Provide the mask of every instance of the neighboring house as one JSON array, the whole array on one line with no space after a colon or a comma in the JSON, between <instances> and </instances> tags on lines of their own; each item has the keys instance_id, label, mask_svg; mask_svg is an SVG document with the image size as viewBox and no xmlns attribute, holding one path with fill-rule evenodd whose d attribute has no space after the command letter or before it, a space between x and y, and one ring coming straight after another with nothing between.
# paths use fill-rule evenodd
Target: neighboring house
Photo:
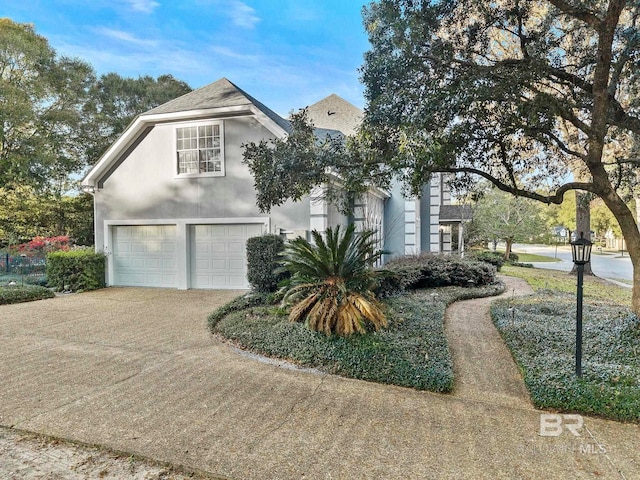
<instances>
[{"instance_id":1,"label":"neighboring house","mask_svg":"<svg viewBox=\"0 0 640 480\"><path fill-rule=\"evenodd\" d=\"M224 289L247 289L245 250L246 238L269 232L289 236L308 236L311 230L325 231L330 226L346 223L350 220L318 195L276 207L267 216L258 211L253 180L247 166L242 163L242 144L268 138L285 137L290 130L289 122L224 78L138 116L121 136L104 154L83 180L83 187L94 194L96 250L108 253L107 285ZM431 185L425 187L423 199L405 199L397 185L389 193L375 189L355 202L354 220L358 226L376 229L381 246L394 255L424 251L439 252L442 248L439 220L440 206L449 203L449 197L442 185L440 176L435 176ZM309 113L320 133L353 133L363 112L334 94L309 107Z\"/></svg>"}]
</instances>

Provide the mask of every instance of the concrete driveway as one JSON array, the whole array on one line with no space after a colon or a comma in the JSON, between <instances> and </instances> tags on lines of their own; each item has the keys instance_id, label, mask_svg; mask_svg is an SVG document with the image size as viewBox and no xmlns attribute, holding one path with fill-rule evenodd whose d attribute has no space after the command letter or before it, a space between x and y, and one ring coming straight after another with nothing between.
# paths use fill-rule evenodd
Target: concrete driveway
<instances>
[{"instance_id":1,"label":"concrete driveway","mask_svg":"<svg viewBox=\"0 0 640 480\"><path fill-rule=\"evenodd\" d=\"M567 432L557 437L539 437L540 412L525 404L497 404L489 398L442 395L281 368L242 355L207 334L206 317L211 310L232 298L237 292L186 291L114 288L19 305L0 306L0 424L135 454L223 477L242 479L478 478L640 478L640 427L595 419L584 420L590 434L577 439Z\"/></svg>"}]
</instances>

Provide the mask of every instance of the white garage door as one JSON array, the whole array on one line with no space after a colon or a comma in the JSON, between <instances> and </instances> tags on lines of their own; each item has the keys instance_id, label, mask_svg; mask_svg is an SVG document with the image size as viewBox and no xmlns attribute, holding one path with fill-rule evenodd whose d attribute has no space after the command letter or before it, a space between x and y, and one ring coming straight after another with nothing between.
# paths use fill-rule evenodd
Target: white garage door
<instances>
[{"instance_id":1,"label":"white garage door","mask_svg":"<svg viewBox=\"0 0 640 480\"><path fill-rule=\"evenodd\" d=\"M191 225L191 288L214 289L243 289L248 287L246 264L246 240L251 237L261 235L263 226L259 224L235 224L231 225Z\"/></svg>"},{"instance_id":2,"label":"white garage door","mask_svg":"<svg viewBox=\"0 0 640 480\"><path fill-rule=\"evenodd\" d=\"M113 245L113 270L114 274L113 285L128 286L177 287L176 244L176 225L146 225L144 226L114 226L112 231Z\"/></svg>"}]
</instances>

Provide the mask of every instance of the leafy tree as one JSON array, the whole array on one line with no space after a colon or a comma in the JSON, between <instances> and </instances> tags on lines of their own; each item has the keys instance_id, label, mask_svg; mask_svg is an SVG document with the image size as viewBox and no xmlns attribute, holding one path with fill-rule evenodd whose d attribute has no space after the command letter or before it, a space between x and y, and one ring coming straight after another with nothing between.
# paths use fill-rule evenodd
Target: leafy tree
<instances>
[{"instance_id":1,"label":"leafy tree","mask_svg":"<svg viewBox=\"0 0 640 480\"><path fill-rule=\"evenodd\" d=\"M531 1L503 0L487 2L481 0L417 1L382 0L371 4L364 14L372 49L366 54L363 72L367 102L365 125L372 140L394 171L406 171L409 184L416 193L433 172L451 172L464 180L475 174L488 180L504 191L548 203L561 203L566 193L572 190L585 191L601 198L619 222L634 266L633 310L640 314L640 231L619 189L625 179L636 173L637 160L625 146L630 136L640 133L638 82L640 71L640 2L620 0L578 2L566 0Z\"/></svg>"},{"instance_id":2,"label":"leafy tree","mask_svg":"<svg viewBox=\"0 0 640 480\"><path fill-rule=\"evenodd\" d=\"M0 186L0 246L9 246L17 244L37 236L49 236L53 233L49 228L47 218L47 206L31 185Z\"/></svg>"},{"instance_id":3,"label":"leafy tree","mask_svg":"<svg viewBox=\"0 0 640 480\"><path fill-rule=\"evenodd\" d=\"M595 199L591 205L591 221L596 237L604 237L607 231L611 230L616 237L621 237L621 232L619 226L615 218L601 199Z\"/></svg>"},{"instance_id":4,"label":"leafy tree","mask_svg":"<svg viewBox=\"0 0 640 480\"><path fill-rule=\"evenodd\" d=\"M53 189L59 191L66 189L69 175L80 172L86 164L84 149L86 141L86 126L82 112L87 99L88 90L95 78L91 67L81 60L58 57L45 38L36 34L32 25L19 24L7 19L0 19L0 114L0 187L12 184L32 185L40 189Z\"/></svg>"},{"instance_id":5,"label":"leafy tree","mask_svg":"<svg viewBox=\"0 0 640 480\"><path fill-rule=\"evenodd\" d=\"M169 75L159 75L156 80L150 76L141 76L137 78L122 77L116 73L108 73L100 77L93 85L89 93L90 101L85 108L85 114L90 121L93 134L88 153L90 165L95 163L104 152L117 138L133 120L136 116L171 100L188 93L192 90L188 84Z\"/></svg>"},{"instance_id":6,"label":"leafy tree","mask_svg":"<svg viewBox=\"0 0 640 480\"><path fill-rule=\"evenodd\" d=\"M472 221L476 228L487 240L495 242L501 240L506 242L505 260L509 258L513 243L521 241L527 241L531 238L539 235L543 230L543 223L540 217L540 209L532 200L515 196L494 188L481 198L475 206Z\"/></svg>"},{"instance_id":7,"label":"leafy tree","mask_svg":"<svg viewBox=\"0 0 640 480\"><path fill-rule=\"evenodd\" d=\"M386 318L381 306L372 291L374 287L377 273L372 267L382 254L381 250L376 252L374 234L370 231L356 233L354 225L350 225L343 233L338 225L335 230L328 228L326 234L326 239L316 231L312 232L315 245L302 238L293 239L286 247L283 263L284 267L291 275L283 301L284 305L291 305L289 319L296 322L303 321L313 330L343 336L348 336L355 332L366 333L366 322L370 322L376 330L387 325Z\"/></svg>"},{"instance_id":8,"label":"leafy tree","mask_svg":"<svg viewBox=\"0 0 640 480\"><path fill-rule=\"evenodd\" d=\"M82 245L93 245L93 196L83 193L75 195L59 195L49 192L39 192L31 185L13 185L0 188L0 246L8 246L27 241L37 236L44 237L68 235L75 244Z\"/></svg>"}]
</instances>

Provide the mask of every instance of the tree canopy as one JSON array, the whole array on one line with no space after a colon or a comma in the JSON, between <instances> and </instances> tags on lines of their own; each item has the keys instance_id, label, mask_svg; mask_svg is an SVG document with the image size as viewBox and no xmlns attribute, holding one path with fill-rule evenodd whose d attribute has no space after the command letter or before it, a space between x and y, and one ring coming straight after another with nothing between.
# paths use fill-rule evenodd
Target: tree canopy
<instances>
[{"instance_id":1,"label":"tree canopy","mask_svg":"<svg viewBox=\"0 0 640 480\"><path fill-rule=\"evenodd\" d=\"M45 38L36 34L32 25L16 24L8 19L0 19L0 114L0 187L12 183L27 184L41 188L65 184L69 174L80 171L87 164L83 149L86 138L86 125L81 111L87 100L88 90L95 79L91 66L81 60L58 57Z\"/></svg>"},{"instance_id":2,"label":"tree canopy","mask_svg":"<svg viewBox=\"0 0 640 480\"><path fill-rule=\"evenodd\" d=\"M514 242L526 241L538 236L545 231L541 217L539 205L529 199L514 196L494 188L490 190L480 198L473 208L472 224L475 231L487 240L496 243L503 240L506 244L505 257L508 259Z\"/></svg>"},{"instance_id":3,"label":"tree canopy","mask_svg":"<svg viewBox=\"0 0 640 480\"><path fill-rule=\"evenodd\" d=\"M0 20L0 147L0 245L26 240L36 235L69 235L80 244L92 243L93 198L73 191L78 179L85 169L97 161L104 151L124 130L135 116L190 91L188 84L171 76L124 78L113 72L97 78L91 66L86 62L57 55L46 39L36 33L32 25L17 23L5 18Z\"/></svg>"}]
</instances>

